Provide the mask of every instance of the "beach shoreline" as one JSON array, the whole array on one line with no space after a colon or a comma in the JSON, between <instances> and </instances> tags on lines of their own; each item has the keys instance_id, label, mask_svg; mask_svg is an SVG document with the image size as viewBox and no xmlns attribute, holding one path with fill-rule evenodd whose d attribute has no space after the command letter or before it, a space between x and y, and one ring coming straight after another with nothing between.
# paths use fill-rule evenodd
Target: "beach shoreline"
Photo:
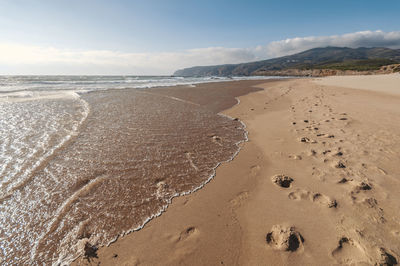
<instances>
[{"instance_id":1,"label":"beach shoreline","mask_svg":"<svg viewBox=\"0 0 400 266\"><path fill-rule=\"evenodd\" d=\"M216 170L216 177L200 190L194 193L173 199L166 212L151 221L141 230L122 237L108 247L100 248L97 253L98 258L80 258L73 263L79 265L93 264L112 265L258 265L267 263L273 265L326 265L351 263L358 264L390 263L398 261L400 253L400 226L396 210L400 204L399 198L395 192L400 188L400 181L397 155L400 149L396 143L399 139L399 98L396 93L362 90L364 77L358 77L360 88L335 87L331 84L321 84L319 80L299 79L269 82L258 86L265 89L239 97L241 103L221 113L244 121L248 133L249 141L241 145L241 151L231 162L221 164ZM368 77L370 86L395 86L398 76L392 75ZM278 232L277 227L297 238L297 247L291 251L285 251L285 247L279 240L288 236ZM279 182L273 183L275 175L287 176L291 181L287 187ZM364 109L367 104L370 109Z\"/></svg>"}]
</instances>

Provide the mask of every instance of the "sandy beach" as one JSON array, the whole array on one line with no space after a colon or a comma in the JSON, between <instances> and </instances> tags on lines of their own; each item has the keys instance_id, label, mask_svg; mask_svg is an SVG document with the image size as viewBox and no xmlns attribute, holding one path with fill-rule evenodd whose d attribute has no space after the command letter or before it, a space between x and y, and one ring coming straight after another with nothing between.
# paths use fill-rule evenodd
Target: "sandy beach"
<instances>
[{"instance_id":1,"label":"sandy beach","mask_svg":"<svg viewBox=\"0 0 400 266\"><path fill-rule=\"evenodd\" d=\"M342 0L307 3L292 0L280 1L87 1L71 0L51 1L1 1L0 76L0 265L158 266L261 265L377 265L400 265L400 55L399 0L359 2Z\"/></svg>"},{"instance_id":2,"label":"sandy beach","mask_svg":"<svg viewBox=\"0 0 400 266\"><path fill-rule=\"evenodd\" d=\"M239 97L240 103L222 113L241 120L247 127L249 141L241 144L241 150L234 160L218 166L215 178L195 193L173 199L166 212L151 221L142 229L120 238L109 246L100 248L93 257L76 259L74 265L293 265L396 265L400 259L400 158L400 74L385 75L295 79L258 83L253 86L264 89Z\"/></svg>"}]
</instances>

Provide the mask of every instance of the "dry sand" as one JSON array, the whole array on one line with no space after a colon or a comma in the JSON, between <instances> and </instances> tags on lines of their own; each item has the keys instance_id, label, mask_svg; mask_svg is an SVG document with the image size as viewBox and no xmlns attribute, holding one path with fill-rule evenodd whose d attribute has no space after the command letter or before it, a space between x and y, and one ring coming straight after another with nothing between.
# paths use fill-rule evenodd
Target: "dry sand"
<instances>
[{"instance_id":1,"label":"dry sand","mask_svg":"<svg viewBox=\"0 0 400 266\"><path fill-rule=\"evenodd\" d=\"M332 76L324 78L319 78L314 81L318 84L328 86L336 86L348 88L355 88L360 89L400 95L400 76L399 72L394 74L382 75L358 76Z\"/></svg>"},{"instance_id":2,"label":"dry sand","mask_svg":"<svg viewBox=\"0 0 400 266\"><path fill-rule=\"evenodd\" d=\"M323 79L300 79L268 83L262 86L265 90L240 97L241 103L223 113L241 119L248 126L249 140L234 160L219 167L215 178L202 189L195 193L174 199L166 213L148 223L145 228L120 239L108 247L99 249L97 258L86 259L80 258L75 263L79 265L91 264L112 265L333 265L342 264L365 265L392 265L400 260L400 99L399 92L388 94L386 88L400 91L399 75L381 76L338 77ZM357 89L343 88L348 85Z\"/></svg>"}]
</instances>

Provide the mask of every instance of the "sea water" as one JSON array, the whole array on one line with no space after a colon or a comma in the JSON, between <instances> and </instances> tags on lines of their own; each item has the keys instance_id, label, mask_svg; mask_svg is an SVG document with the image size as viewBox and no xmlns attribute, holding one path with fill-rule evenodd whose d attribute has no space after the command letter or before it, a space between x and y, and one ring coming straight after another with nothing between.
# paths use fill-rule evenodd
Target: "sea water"
<instances>
[{"instance_id":1,"label":"sea water","mask_svg":"<svg viewBox=\"0 0 400 266\"><path fill-rule=\"evenodd\" d=\"M232 159L239 149L238 144L246 139L245 127L241 122L219 114L221 108L231 105L235 95L226 96L227 91L199 90L194 84L245 79L250 78L201 78L118 76L1 76L0 82L0 264L66 264L84 253L85 246L94 247L107 244L124 234L141 228L147 221L163 212L173 197L197 190L212 178L219 163ZM170 90L159 87L186 85Z\"/></svg>"}]
</instances>

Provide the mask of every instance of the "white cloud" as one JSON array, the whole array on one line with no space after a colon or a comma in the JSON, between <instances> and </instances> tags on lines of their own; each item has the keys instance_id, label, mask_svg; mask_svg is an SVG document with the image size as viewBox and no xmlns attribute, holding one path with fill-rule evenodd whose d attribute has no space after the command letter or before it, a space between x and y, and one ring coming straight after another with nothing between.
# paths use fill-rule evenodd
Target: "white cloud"
<instances>
[{"instance_id":1,"label":"white cloud","mask_svg":"<svg viewBox=\"0 0 400 266\"><path fill-rule=\"evenodd\" d=\"M287 55L318 47L334 46L355 48L360 47L377 47L400 48L400 31L393 32L373 31L362 31L341 35L326 36L314 37L301 37L272 42L267 45L267 49L269 57L275 57Z\"/></svg>"},{"instance_id":2,"label":"white cloud","mask_svg":"<svg viewBox=\"0 0 400 266\"><path fill-rule=\"evenodd\" d=\"M209 65L246 62L291 54L317 47L333 46L360 47L381 47L400 48L400 32L364 31L342 35L315 37L307 37L295 38L272 42L268 44L250 48L233 48L215 47L185 50L181 52L143 53L126 53L108 50L88 50L84 51L63 49L8 43L0 43L0 74L134 74L138 75L145 74L172 74L176 69L198 65Z\"/></svg>"},{"instance_id":3,"label":"white cloud","mask_svg":"<svg viewBox=\"0 0 400 266\"><path fill-rule=\"evenodd\" d=\"M216 47L197 49L193 49L180 52L146 53L124 53L116 51L100 50L81 51L22 45L17 44L4 43L0 45L0 70L1 74L37 74L41 73L56 74L149 74L172 74L176 69L196 65L208 65L226 63L239 63L253 60L256 58L252 49L230 48ZM8 73L4 73L8 69L12 69Z\"/></svg>"}]
</instances>

